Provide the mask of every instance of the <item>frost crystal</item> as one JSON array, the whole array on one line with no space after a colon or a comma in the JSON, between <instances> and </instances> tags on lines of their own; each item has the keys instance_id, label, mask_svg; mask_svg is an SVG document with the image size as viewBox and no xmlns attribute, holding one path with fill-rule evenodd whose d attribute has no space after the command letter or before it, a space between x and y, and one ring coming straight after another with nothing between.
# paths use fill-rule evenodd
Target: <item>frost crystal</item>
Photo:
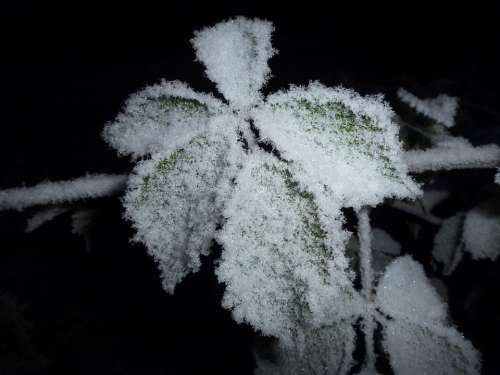
<instances>
[{"instance_id":1,"label":"frost crystal","mask_svg":"<svg viewBox=\"0 0 500 375\"><path fill-rule=\"evenodd\" d=\"M436 98L428 99L420 99L413 94L402 88L401 88L396 92L400 100L408 105L418 112L443 125L449 128L455 126L455 118L458 107L458 98L442 94L438 95Z\"/></svg>"}]
</instances>

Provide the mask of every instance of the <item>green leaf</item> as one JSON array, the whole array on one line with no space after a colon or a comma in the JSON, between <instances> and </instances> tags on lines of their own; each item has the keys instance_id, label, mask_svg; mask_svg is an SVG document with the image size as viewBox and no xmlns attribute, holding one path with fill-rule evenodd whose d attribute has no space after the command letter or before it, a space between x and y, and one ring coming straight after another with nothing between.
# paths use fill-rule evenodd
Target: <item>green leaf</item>
<instances>
[{"instance_id":1,"label":"green leaf","mask_svg":"<svg viewBox=\"0 0 500 375\"><path fill-rule=\"evenodd\" d=\"M391 197L406 198L415 196L419 191L418 187L407 174L407 169L401 158L401 147L397 137L398 128L392 121L392 113L389 107L378 98L370 97L364 98L352 91L339 88L333 89L314 83L307 88L295 87L286 92L281 92L270 96L266 104L261 108L254 110L255 124L260 130L261 137L270 142L279 150L283 158L291 163L291 167L299 182L308 188L318 198L323 195L327 195L326 201L333 199L341 206L361 207L380 203L384 198Z\"/></svg>"},{"instance_id":2,"label":"green leaf","mask_svg":"<svg viewBox=\"0 0 500 375\"><path fill-rule=\"evenodd\" d=\"M176 284L189 272L196 272L200 266L200 256L208 253L217 224L220 220L221 203L230 184L229 163L227 159L228 145L225 139L206 134L194 138L188 143L173 152L155 154L152 160L144 161L138 164L132 177L124 201L127 218L131 220L137 232L135 239L145 244L158 263L162 274L164 288L172 294Z\"/></svg>"}]
</instances>

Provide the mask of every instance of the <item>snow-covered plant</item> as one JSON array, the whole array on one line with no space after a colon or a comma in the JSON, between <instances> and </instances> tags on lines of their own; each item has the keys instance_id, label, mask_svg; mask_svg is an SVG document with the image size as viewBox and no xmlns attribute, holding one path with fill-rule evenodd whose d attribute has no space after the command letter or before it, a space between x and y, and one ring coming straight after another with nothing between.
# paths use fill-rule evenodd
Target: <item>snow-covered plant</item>
<instances>
[{"instance_id":1,"label":"snow-covered plant","mask_svg":"<svg viewBox=\"0 0 500 375\"><path fill-rule=\"evenodd\" d=\"M446 95L425 101L402 89L398 94L403 101L435 121L424 133L431 147L405 150L399 139L399 127L402 123L381 96L363 97L350 89L327 87L316 81L305 87L297 86L265 96L261 90L271 75L268 60L277 53L270 42L273 26L269 22L238 17L197 32L191 41L198 61L205 65L207 77L214 82L225 100L193 91L185 82L160 82L129 97L123 110L103 131L104 139L122 155L130 155L136 163L131 176L90 176L63 183L47 182L34 187L0 191L0 209L21 209L39 204L54 206L29 220L29 231L72 208L67 202L112 194L126 186L123 201L127 218L136 230L135 240L143 243L159 265L164 289L171 294L187 274L198 271L214 240L224 248L215 272L225 287L223 306L231 310L236 321L251 324L260 334L276 338L273 358L257 355L257 374L347 374L355 367L354 350L360 343L354 329L361 326L366 354L358 373L376 373L376 329L382 328L381 344L395 374L474 374L480 372L480 355L450 322L445 304L416 260L402 252L401 246L385 230L370 228L370 209L390 200L392 206L441 226L436 238L435 261L444 263L448 273L458 261L457 245L471 252L475 258L499 256L498 219L489 217L481 207L445 220L431 214L432 207L447 194L424 194L409 172L478 167L496 167L500 158L500 149L495 145L474 147L464 139L451 136L445 128L452 126L459 101ZM88 211L79 211L74 217L74 231L80 233L88 223ZM357 237L348 228L344 210L353 209L357 216Z\"/></svg>"}]
</instances>

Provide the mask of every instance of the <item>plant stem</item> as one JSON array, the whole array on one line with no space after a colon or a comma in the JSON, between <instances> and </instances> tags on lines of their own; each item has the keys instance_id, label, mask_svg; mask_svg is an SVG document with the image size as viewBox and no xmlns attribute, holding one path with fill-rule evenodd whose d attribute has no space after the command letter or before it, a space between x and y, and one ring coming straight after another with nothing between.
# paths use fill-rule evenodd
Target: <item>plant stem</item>
<instances>
[{"instance_id":1,"label":"plant stem","mask_svg":"<svg viewBox=\"0 0 500 375\"><path fill-rule=\"evenodd\" d=\"M361 270L362 294L365 299L366 305L363 328L366 346L366 355L365 368L370 369L375 369L375 363L374 338L375 323L373 316L373 272L372 265L371 242L371 228L369 218L369 214L370 208L364 207L357 212L358 222L358 235L360 246L360 258Z\"/></svg>"}]
</instances>

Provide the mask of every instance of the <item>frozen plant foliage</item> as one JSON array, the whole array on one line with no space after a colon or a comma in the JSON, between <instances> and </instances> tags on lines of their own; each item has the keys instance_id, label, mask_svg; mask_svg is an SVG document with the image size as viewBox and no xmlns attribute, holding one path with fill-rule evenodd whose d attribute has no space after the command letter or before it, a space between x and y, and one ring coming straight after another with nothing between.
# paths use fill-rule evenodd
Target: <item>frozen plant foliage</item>
<instances>
[{"instance_id":1,"label":"frozen plant foliage","mask_svg":"<svg viewBox=\"0 0 500 375\"><path fill-rule=\"evenodd\" d=\"M349 89L327 87L316 81L305 87L294 86L266 97L260 91L270 76L268 59L276 53L271 44L272 25L268 22L237 17L196 32L192 40L197 60L205 65L207 77L213 81L225 100L218 100L212 94L197 93L184 83L163 81L131 96L119 116L103 130L103 138L122 155L129 155L136 164L130 177L97 175L60 183L46 182L33 187L0 191L0 209L23 209L32 205L52 204L113 194L126 186L124 197L125 216L136 230L134 240L142 242L158 264L166 292L172 293L179 282L189 273L198 271L214 240L224 247L215 272L226 288L222 303L238 322L250 323L261 334L274 337L274 359L259 355L257 374L348 374L353 368L355 347L364 343L366 355L360 366L362 375L376 373L376 327L382 328L383 345L395 374L478 374L479 354L448 322L446 306L428 281L421 266L408 256L401 257L401 245L382 229L371 230L369 211L387 199L415 199L421 195L420 187L407 173L431 170L498 166L500 148L493 145L477 147L444 131L432 138L433 148L403 153L393 112L381 96L363 97ZM426 104L426 114L451 127L452 98L442 98ZM438 225L443 221L430 213L442 195L425 198L419 208L406 202L399 207ZM436 242L436 261L448 262L450 250L442 244L456 232L454 223L446 222ZM72 218L75 232L85 233L92 212L81 208ZM344 208L354 208L357 215L357 246L344 217ZM485 239L472 252L493 258ZM483 217L470 216L471 230L485 222ZM365 339L356 342L354 325L358 324ZM31 226L43 221L41 216Z\"/></svg>"},{"instance_id":2,"label":"frozen plant foliage","mask_svg":"<svg viewBox=\"0 0 500 375\"><path fill-rule=\"evenodd\" d=\"M126 182L127 177L122 175L94 174L68 181L56 182L47 181L32 187L13 188L0 191L0 210L5 210L10 209L21 210L31 206L54 204L73 201L90 198L96 198L110 196L123 189Z\"/></svg>"},{"instance_id":3,"label":"frozen plant foliage","mask_svg":"<svg viewBox=\"0 0 500 375\"><path fill-rule=\"evenodd\" d=\"M397 92L399 99L411 107L416 111L441 124L449 128L455 126L455 118L458 107L458 98L450 96L445 94L441 94L434 98L430 99L421 99L401 87Z\"/></svg>"}]
</instances>

